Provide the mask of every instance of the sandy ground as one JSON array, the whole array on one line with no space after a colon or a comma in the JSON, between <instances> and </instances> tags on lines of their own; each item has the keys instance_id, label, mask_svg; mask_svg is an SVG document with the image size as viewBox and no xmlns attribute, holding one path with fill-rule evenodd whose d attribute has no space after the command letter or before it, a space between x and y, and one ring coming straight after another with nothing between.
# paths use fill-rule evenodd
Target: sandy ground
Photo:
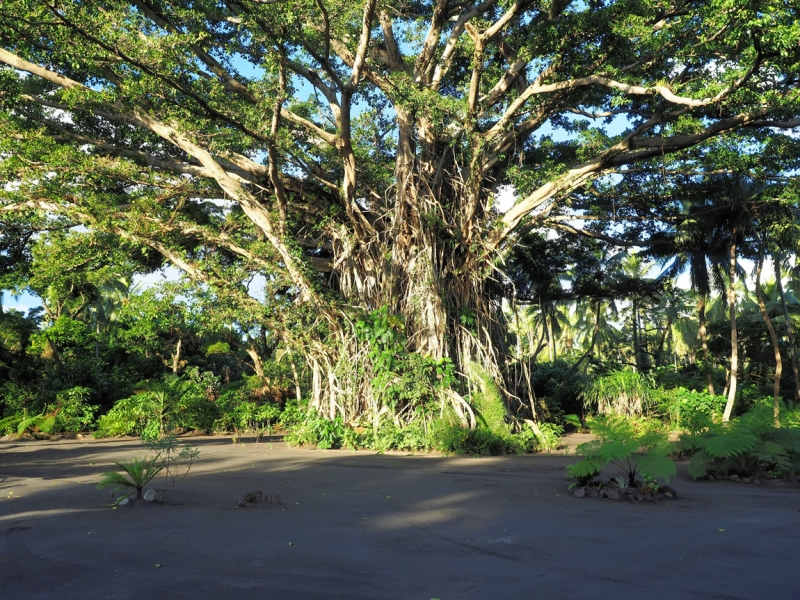
<instances>
[{"instance_id":1,"label":"sandy ground","mask_svg":"<svg viewBox=\"0 0 800 600\"><path fill-rule=\"evenodd\" d=\"M751 485L729 482L691 482L683 464L673 485L681 496L674 501L643 505L569 497L564 466L573 459L564 455L474 458L291 449L277 438L234 445L229 438L191 438L202 452L196 468L163 505L143 504L115 509L102 508L110 494L95 488L99 475L115 461L145 454L135 440L0 443L0 592L2 600L46 598L193 598L285 598L289 599L370 598L448 599L459 598L681 598L776 599L800 598L800 486L789 484ZM282 497L283 505L265 503L250 509L235 508L238 500L253 489Z\"/></svg>"}]
</instances>

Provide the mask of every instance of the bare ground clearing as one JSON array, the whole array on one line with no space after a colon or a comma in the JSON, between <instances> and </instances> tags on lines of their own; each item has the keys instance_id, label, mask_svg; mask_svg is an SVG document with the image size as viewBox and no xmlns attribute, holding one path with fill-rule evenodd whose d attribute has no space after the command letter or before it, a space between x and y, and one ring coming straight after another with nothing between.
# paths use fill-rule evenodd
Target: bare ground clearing
<instances>
[{"instance_id":1,"label":"bare ground clearing","mask_svg":"<svg viewBox=\"0 0 800 600\"><path fill-rule=\"evenodd\" d=\"M187 479L169 495L166 505L143 504L111 510L100 506L109 499L108 491L94 489L100 473L116 461L146 454L136 440L0 442L0 596L5 600L49 598L285 598L289 599L370 598L627 598L797 598L800 557L800 486L780 482L761 487L731 482L691 482L681 464L674 484L680 499L640 505L569 497L564 466L573 459L564 455L480 458L290 449L278 437L232 445L230 438L201 437L190 440L201 449L201 458ZM255 489L282 497L283 505L263 503L252 509L236 509L237 500Z\"/></svg>"}]
</instances>

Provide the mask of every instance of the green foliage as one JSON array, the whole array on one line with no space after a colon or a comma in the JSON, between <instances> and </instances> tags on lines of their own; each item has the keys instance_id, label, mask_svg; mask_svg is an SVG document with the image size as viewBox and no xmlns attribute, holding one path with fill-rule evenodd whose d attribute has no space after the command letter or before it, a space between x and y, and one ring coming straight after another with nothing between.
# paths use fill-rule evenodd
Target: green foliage
<instances>
[{"instance_id":1,"label":"green foliage","mask_svg":"<svg viewBox=\"0 0 800 600\"><path fill-rule=\"evenodd\" d=\"M537 415L548 421L558 423L564 421L566 415L579 413L583 412L582 392L589 382L589 378L582 373L574 373L571 365L567 360L559 359L552 362L537 362L530 365L531 385L537 401Z\"/></svg>"},{"instance_id":2,"label":"green foliage","mask_svg":"<svg viewBox=\"0 0 800 600\"><path fill-rule=\"evenodd\" d=\"M675 464L668 456L670 449L667 436L660 423L649 420L635 420L613 415L594 419L589 424L591 432L599 439L581 444L577 447L577 455L582 459L568 467L569 474L576 479L579 484L584 484L600 473L605 468L612 465L627 476L629 486L635 486L637 474L652 481L661 478L667 481L677 473Z\"/></svg>"},{"instance_id":3,"label":"green foliage","mask_svg":"<svg viewBox=\"0 0 800 600\"><path fill-rule=\"evenodd\" d=\"M58 393L56 403L53 409L56 419L53 432L61 432L72 434L88 430L93 423L95 414L99 407L88 403L91 396L91 389L81 386L77 386L68 390L64 390Z\"/></svg>"},{"instance_id":4,"label":"green foliage","mask_svg":"<svg viewBox=\"0 0 800 600\"><path fill-rule=\"evenodd\" d=\"M637 372L625 370L620 370L596 379L583 392L581 396L586 407L594 407L600 415L619 415L631 417L640 417L649 404L652 395L652 391L647 381Z\"/></svg>"},{"instance_id":5,"label":"green foliage","mask_svg":"<svg viewBox=\"0 0 800 600\"><path fill-rule=\"evenodd\" d=\"M204 374L196 370L182 377L168 375L154 382L143 382L139 387L139 391L129 398L118 401L111 410L98 420L98 437L122 435L140 435L146 439L157 439L174 428L181 427L200 430L211 430L217 414L217 409L207 396L214 391L215 378L209 374Z\"/></svg>"},{"instance_id":6,"label":"green foliage","mask_svg":"<svg viewBox=\"0 0 800 600\"><path fill-rule=\"evenodd\" d=\"M281 414L280 408L277 404L266 401L261 401L254 397L246 387L225 390L215 402L216 408L221 415L214 421L213 431L229 432L234 431L236 440L242 433L251 433L259 436L264 433L268 432Z\"/></svg>"},{"instance_id":7,"label":"green foliage","mask_svg":"<svg viewBox=\"0 0 800 600\"><path fill-rule=\"evenodd\" d=\"M724 396L711 395L705 390L699 391L689 390L683 387L679 387L669 390L656 390L657 399L654 404L657 411L666 416L678 427L690 432L697 432L705 430L713 423L714 419L720 416L724 408L726 400Z\"/></svg>"},{"instance_id":8,"label":"green foliage","mask_svg":"<svg viewBox=\"0 0 800 600\"><path fill-rule=\"evenodd\" d=\"M800 429L786 425L795 422L797 410L783 410L782 427L775 427L771 407L760 406L727 423L712 424L706 431L682 436L678 444L679 449L692 455L688 473L695 479L703 477L711 472L734 473L743 476L758 474L787 474L800 469Z\"/></svg>"},{"instance_id":9,"label":"green foliage","mask_svg":"<svg viewBox=\"0 0 800 600\"><path fill-rule=\"evenodd\" d=\"M538 449L549 454L557 449L561 443L564 430L563 426L553 423L545 423L537 424L538 432L533 430L536 440Z\"/></svg>"},{"instance_id":10,"label":"green foliage","mask_svg":"<svg viewBox=\"0 0 800 600\"><path fill-rule=\"evenodd\" d=\"M56 417L52 414L43 414L35 416L25 417L18 422L17 429L17 433L20 434L30 431L36 433L42 433L47 434L52 433L56 423Z\"/></svg>"},{"instance_id":11,"label":"green foliage","mask_svg":"<svg viewBox=\"0 0 800 600\"><path fill-rule=\"evenodd\" d=\"M288 430L284 440L291 445L314 445L321 449L337 449L343 447L347 434L347 429L340 417L332 420L321 417L314 409L310 409L305 413L303 421L294 425ZM353 438L348 437L348 441Z\"/></svg>"},{"instance_id":12,"label":"green foliage","mask_svg":"<svg viewBox=\"0 0 800 600\"><path fill-rule=\"evenodd\" d=\"M0 435L6 435L17 432L18 427L20 423L25 417L23 412L19 412L0 419Z\"/></svg>"},{"instance_id":13,"label":"green foliage","mask_svg":"<svg viewBox=\"0 0 800 600\"><path fill-rule=\"evenodd\" d=\"M355 323L355 331L357 339L367 346L366 363L371 370L371 391L379 403L387 406L396 413L406 407L419 408L436 403L440 392L454 384L455 376L453 364L449 359L437 359L407 350L407 340L404 333L404 322L401 316L390 313L385 306L365 315Z\"/></svg>"},{"instance_id":14,"label":"green foliage","mask_svg":"<svg viewBox=\"0 0 800 600\"><path fill-rule=\"evenodd\" d=\"M476 381L479 391L474 392L470 399L476 415L478 429L485 429L493 435L501 439L509 436L511 432L510 426L507 422L508 415L506 405L500 392L491 377L482 366L472 361L469 365L470 373Z\"/></svg>"}]
</instances>

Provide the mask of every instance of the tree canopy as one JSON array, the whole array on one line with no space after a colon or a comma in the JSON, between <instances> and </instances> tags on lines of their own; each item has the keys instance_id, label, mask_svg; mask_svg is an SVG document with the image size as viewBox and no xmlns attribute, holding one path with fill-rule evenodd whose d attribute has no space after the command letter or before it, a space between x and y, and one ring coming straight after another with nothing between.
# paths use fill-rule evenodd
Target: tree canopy
<instances>
[{"instance_id":1,"label":"tree canopy","mask_svg":"<svg viewBox=\"0 0 800 600\"><path fill-rule=\"evenodd\" d=\"M407 349L461 366L480 361L497 380L504 360L502 301L513 278L504 273L507 258L532 231L552 229L622 243L677 249L676 224L687 223L686 203L676 202L670 186L700 181L715 171L779 178L798 166L796 131L800 124L800 6L782 0L655 0L427 2L295 0L107 0L103 2L6 0L0 8L0 212L22 229L3 234L10 248L30 229L81 225L100 235L112 235L131 253L158 255L213 291L218 301L249 315L290 346L303 348L315 374L314 400L329 413L379 410L369 397L354 400L352 392L368 390L369 369L342 375L335 365L360 355L358 337L349 323L354 311L384 308L397 317ZM263 302L248 294L246 283L257 272L265 277ZM516 202L502 213L495 201L504 186L512 186Z\"/></svg>"}]
</instances>

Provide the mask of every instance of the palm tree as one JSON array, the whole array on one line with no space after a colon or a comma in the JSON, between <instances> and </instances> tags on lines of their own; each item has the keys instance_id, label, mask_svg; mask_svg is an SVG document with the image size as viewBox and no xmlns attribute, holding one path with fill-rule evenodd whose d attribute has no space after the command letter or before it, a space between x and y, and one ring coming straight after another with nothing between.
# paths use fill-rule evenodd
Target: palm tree
<instances>
[{"instance_id":1,"label":"palm tree","mask_svg":"<svg viewBox=\"0 0 800 600\"><path fill-rule=\"evenodd\" d=\"M764 240L760 237L758 247L758 253L756 269L755 291L760 311L768 331L771 345L773 349L775 364L775 369L773 389L773 414L775 427L778 427L780 423L780 382L782 371L782 359L778 339L773 325L767 309L763 291L761 287L761 280L764 258L764 249L765 245Z\"/></svg>"}]
</instances>

